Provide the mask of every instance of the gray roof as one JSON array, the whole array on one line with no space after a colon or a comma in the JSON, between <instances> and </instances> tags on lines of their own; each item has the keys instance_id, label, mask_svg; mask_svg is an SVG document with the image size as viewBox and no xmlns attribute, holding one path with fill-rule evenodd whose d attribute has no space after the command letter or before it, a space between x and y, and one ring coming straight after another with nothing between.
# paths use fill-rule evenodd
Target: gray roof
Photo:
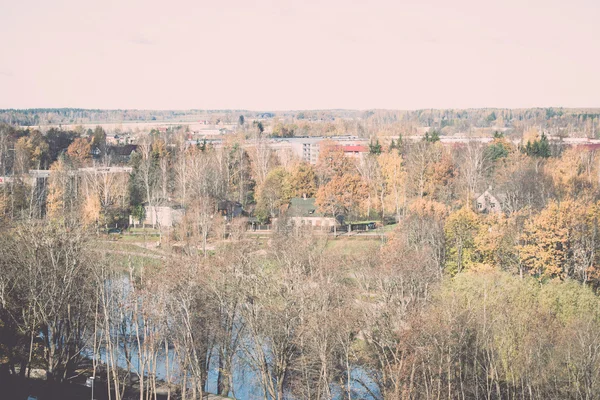
<instances>
[{"instance_id":1,"label":"gray roof","mask_svg":"<svg viewBox=\"0 0 600 400\"><path fill-rule=\"evenodd\" d=\"M287 212L289 217L322 217L325 215L317 211L319 207L315 204L316 200L315 198L292 198L290 201L290 205Z\"/></svg>"},{"instance_id":2,"label":"gray roof","mask_svg":"<svg viewBox=\"0 0 600 400\"><path fill-rule=\"evenodd\" d=\"M482 196L486 195L493 197L501 203L505 202L506 200L506 194L502 193L500 193L492 192L490 188L482 193L478 194L476 194L476 199L478 199Z\"/></svg>"}]
</instances>

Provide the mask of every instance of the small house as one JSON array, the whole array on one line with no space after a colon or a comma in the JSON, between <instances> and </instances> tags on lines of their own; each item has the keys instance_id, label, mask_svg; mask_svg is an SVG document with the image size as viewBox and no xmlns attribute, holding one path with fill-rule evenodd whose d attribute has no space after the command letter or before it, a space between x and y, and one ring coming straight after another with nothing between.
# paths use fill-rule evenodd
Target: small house
<instances>
[{"instance_id":1,"label":"small house","mask_svg":"<svg viewBox=\"0 0 600 400\"><path fill-rule=\"evenodd\" d=\"M502 212L502 196L497 194L492 194L491 187L476 198L476 208L477 212L482 213L498 213Z\"/></svg>"},{"instance_id":2,"label":"small house","mask_svg":"<svg viewBox=\"0 0 600 400\"><path fill-rule=\"evenodd\" d=\"M223 200L218 203L218 207L217 212L221 215L228 221L234 218L237 218L243 216L243 208L241 203L228 200Z\"/></svg>"},{"instance_id":3,"label":"small house","mask_svg":"<svg viewBox=\"0 0 600 400\"><path fill-rule=\"evenodd\" d=\"M107 152L113 161L117 163L125 163L125 164L129 162L132 156L136 152L138 145L127 144L129 145L117 146L108 146Z\"/></svg>"},{"instance_id":4,"label":"small house","mask_svg":"<svg viewBox=\"0 0 600 400\"><path fill-rule=\"evenodd\" d=\"M319 211L316 202L316 198L292 198L288 209L286 215L296 226L309 226L313 228L326 230L337 225L337 220L333 217L329 217Z\"/></svg>"},{"instance_id":5,"label":"small house","mask_svg":"<svg viewBox=\"0 0 600 400\"><path fill-rule=\"evenodd\" d=\"M144 220L141 222L145 225L159 226L163 228L171 228L182 220L184 213L183 207L179 205L166 203L167 204L156 205L150 206L147 204L144 205Z\"/></svg>"}]
</instances>

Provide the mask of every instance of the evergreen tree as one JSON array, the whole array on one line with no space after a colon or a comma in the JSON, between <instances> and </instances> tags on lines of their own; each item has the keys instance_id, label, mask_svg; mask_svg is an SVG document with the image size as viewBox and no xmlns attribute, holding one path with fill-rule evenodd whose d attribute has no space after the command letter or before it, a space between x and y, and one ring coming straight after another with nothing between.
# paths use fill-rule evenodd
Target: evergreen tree
<instances>
[{"instance_id":1,"label":"evergreen tree","mask_svg":"<svg viewBox=\"0 0 600 400\"><path fill-rule=\"evenodd\" d=\"M382 148L381 143L380 145L378 138L375 143L376 144L370 143L369 145L369 149L371 154L375 154L377 155L381 154Z\"/></svg>"},{"instance_id":2,"label":"evergreen tree","mask_svg":"<svg viewBox=\"0 0 600 400\"><path fill-rule=\"evenodd\" d=\"M429 132L426 132L424 139L424 141L432 143L440 141L440 136L438 131L437 130L433 130L430 136Z\"/></svg>"},{"instance_id":3,"label":"evergreen tree","mask_svg":"<svg viewBox=\"0 0 600 400\"><path fill-rule=\"evenodd\" d=\"M523 151L529 156L535 157L548 158L551 156L550 144L546 135L543 133L540 139L532 142L528 141Z\"/></svg>"},{"instance_id":4,"label":"evergreen tree","mask_svg":"<svg viewBox=\"0 0 600 400\"><path fill-rule=\"evenodd\" d=\"M398 150L398 154L401 155L402 155L404 151L404 147L403 142L402 135L399 135L398 139L396 143L396 149Z\"/></svg>"}]
</instances>

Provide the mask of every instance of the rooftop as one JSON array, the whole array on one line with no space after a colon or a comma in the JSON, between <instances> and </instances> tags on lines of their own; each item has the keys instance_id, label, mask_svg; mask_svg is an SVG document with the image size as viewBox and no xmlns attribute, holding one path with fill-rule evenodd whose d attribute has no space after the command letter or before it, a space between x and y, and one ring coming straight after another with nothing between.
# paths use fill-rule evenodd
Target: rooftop
<instances>
[{"instance_id":1,"label":"rooftop","mask_svg":"<svg viewBox=\"0 0 600 400\"><path fill-rule=\"evenodd\" d=\"M322 217L325 215L317 211L319 207L315 204L317 199L313 198L292 198L290 201L290 205L288 209L288 216L293 217Z\"/></svg>"}]
</instances>

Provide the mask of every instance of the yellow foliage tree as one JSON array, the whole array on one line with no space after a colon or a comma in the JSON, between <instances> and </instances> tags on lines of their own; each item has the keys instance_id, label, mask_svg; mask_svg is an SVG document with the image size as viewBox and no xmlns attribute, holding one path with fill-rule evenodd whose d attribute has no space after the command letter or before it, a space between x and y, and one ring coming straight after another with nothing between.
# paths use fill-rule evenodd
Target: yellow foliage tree
<instances>
[{"instance_id":1,"label":"yellow foliage tree","mask_svg":"<svg viewBox=\"0 0 600 400\"><path fill-rule=\"evenodd\" d=\"M90 226L99 222L100 218L101 208L101 204L99 196L92 194L84 198L82 209L82 220L84 224Z\"/></svg>"},{"instance_id":2,"label":"yellow foliage tree","mask_svg":"<svg viewBox=\"0 0 600 400\"><path fill-rule=\"evenodd\" d=\"M536 216L526 223L524 229L521 240L521 261L528 272L540 279L565 278L574 278L585 282L598 279L598 273L600 242L598 237L600 214L600 204L590 204L583 201L566 200L560 203L553 201Z\"/></svg>"},{"instance_id":3,"label":"yellow foliage tree","mask_svg":"<svg viewBox=\"0 0 600 400\"><path fill-rule=\"evenodd\" d=\"M535 127L530 127L530 128L526 130L523 134L523 143L531 142L532 143L539 139L540 135L539 130Z\"/></svg>"},{"instance_id":4,"label":"yellow foliage tree","mask_svg":"<svg viewBox=\"0 0 600 400\"><path fill-rule=\"evenodd\" d=\"M492 213L480 219L481 224L474 241L479 261L484 264L515 272L523 272L519 267L519 255L518 251L519 239L519 225L520 215L515 215L507 216L503 213Z\"/></svg>"},{"instance_id":5,"label":"yellow foliage tree","mask_svg":"<svg viewBox=\"0 0 600 400\"><path fill-rule=\"evenodd\" d=\"M388 210L396 213L396 215L400 215L400 211L406 202L406 172L403 166L403 161L402 156L393 151L388 153L383 153L377 157L382 177L385 183L386 190L385 197L385 203Z\"/></svg>"},{"instance_id":6,"label":"yellow foliage tree","mask_svg":"<svg viewBox=\"0 0 600 400\"><path fill-rule=\"evenodd\" d=\"M587 151L575 148L570 148L563 152L560 158L549 159L546 170L552 178L557 194L563 197L581 195L582 190L592 186L592 182L583 174L590 167L589 165L584 165L589 152Z\"/></svg>"},{"instance_id":7,"label":"yellow foliage tree","mask_svg":"<svg viewBox=\"0 0 600 400\"><path fill-rule=\"evenodd\" d=\"M475 238L480 226L479 216L466 206L448 215L444 229L446 242L446 269L452 276L472 266L477 262L476 257Z\"/></svg>"},{"instance_id":8,"label":"yellow foliage tree","mask_svg":"<svg viewBox=\"0 0 600 400\"><path fill-rule=\"evenodd\" d=\"M289 185L292 192L292 197L313 197L316 193L316 174L313 166L307 163L298 163L292 167L289 177Z\"/></svg>"},{"instance_id":9,"label":"yellow foliage tree","mask_svg":"<svg viewBox=\"0 0 600 400\"><path fill-rule=\"evenodd\" d=\"M60 218L65 216L68 212L72 211L75 205L76 196L73 185L73 177L69 172L69 168L63 158L59 158L50 168L51 173L48 182L47 207L47 215L51 218Z\"/></svg>"}]
</instances>

